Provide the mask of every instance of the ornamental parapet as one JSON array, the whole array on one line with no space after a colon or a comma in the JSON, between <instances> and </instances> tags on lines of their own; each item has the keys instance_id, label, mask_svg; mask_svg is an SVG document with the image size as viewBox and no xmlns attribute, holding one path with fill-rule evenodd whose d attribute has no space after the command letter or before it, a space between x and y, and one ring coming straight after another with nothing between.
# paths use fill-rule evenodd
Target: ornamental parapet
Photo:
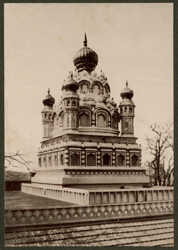
<instances>
[{"instance_id":1,"label":"ornamental parapet","mask_svg":"<svg viewBox=\"0 0 178 250\"><path fill-rule=\"evenodd\" d=\"M142 202L134 203L136 202L121 204L114 204L92 205L85 206L77 205L70 205L63 207L51 207L35 209L13 209L5 211L5 220L6 228L13 227L18 227L42 225L47 225L66 224L79 222L98 221L104 221L124 219L133 218L141 218L163 216L172 215L174 206L173 205L173 201L153 201L151 202Z\"/></svg>"}]
</instances>

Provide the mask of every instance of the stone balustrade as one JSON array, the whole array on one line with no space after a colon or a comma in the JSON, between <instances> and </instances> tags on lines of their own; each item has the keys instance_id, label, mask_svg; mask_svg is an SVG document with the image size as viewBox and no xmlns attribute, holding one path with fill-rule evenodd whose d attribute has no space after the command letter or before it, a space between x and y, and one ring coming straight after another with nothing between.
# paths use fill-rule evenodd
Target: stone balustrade
<instances>
[{"instance_id":1,"label":"stone balustrade","mask_svg":"<svg viewBox=\"0 0 178 250\"><path fill-rule=\"evenodd\" d=\"M46 225L71 223L93 221L111 220L115 219L132 218L144 217L169 215L173 214L173 201L154 201L150 202L137 202L118 204L89 205L87 206L70 205L63 207L31 209L13 209L5 211L5 218L6 228L11 227L37 225Z\"/></svg>"},{"instance_id":2,"label":"stone balustrade","mask_svg":"<svg viewBox=\"0 0 178 250\"><path fill-rule=\"evenodd\" d=\"M127 189L113 189L88 190L83 187L83 189L77 188L69 188L57 186L37 184L22 184L22 192L35 195L66 201L72 203L84 205L85 204L89 205L98 204L110 204L117 203L119 204L133 202L142 202L163 201L173 201L174 191L173 187L160 187Z\"/></svg>"},{"instance_id":3,"label":"stone balustrade","mask_svg":"<svg viewBox=\"0 0 178 250\"><path fill-rule=\"evenodd\" d=\"M118 203L137 202L141 202L160 201L164 201L173 200L174 192L173 188L171 187L154 187L152 188L133 189L113 190L101 190L90 191L89 196L89 204L97 204Z\"/></svg>"},{"instance_id":4,"label":"stone balustrade","mask_svg":"<svg viewBox=\"0 0 178 250\"><path fill-rule=\"evenodd\" d=\"M65 188L52 186L33 184L22 184L21 189L22 192L39 196L46 197L54 199L66 201L71 203L82 204L89 204L89 192L86 190L77 189L69 188Z\"/></svg>"}]
</instances>

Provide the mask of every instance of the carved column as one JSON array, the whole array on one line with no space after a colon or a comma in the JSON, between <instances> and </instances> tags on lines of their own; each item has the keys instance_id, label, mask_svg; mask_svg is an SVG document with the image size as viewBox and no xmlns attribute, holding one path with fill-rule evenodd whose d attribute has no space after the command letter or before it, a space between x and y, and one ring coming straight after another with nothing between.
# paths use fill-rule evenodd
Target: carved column
<instances>
[{"instance_id":1,"label":"carved column","mask_svg":"<svg viewBox=\"0 0 178 250\"><path fill-rule=\"evenodd\" d=\"M112 166L116 166L116 154L115 149L113 149L112 154Z\"/></svg>"},{"instance_id":2,"label":"carved column","mask_svg":"<svg viewBox=\"0 0 178 250\"><path fill-rule=\"evenodd\" d=\"M96 113L93 107L92 111L91 120L91 124L92 128L94 126L96 126Z\"/></svg>"},{"instance_id":3,"label":"carved column","mask_svg":"<svg viewBox=\"0 0 178 250\"><path fill-rule=\"evenodd\" d=\"M130 155L128 149L126 152L126 167L130 167Z\"/></svg>"},{"instance_id":4,"label":"carved column","mask_svg":"<svg viewBox=\"0 0 178 250\"><path fill-rule=\"evenodd\" d=\"M81 166L86 166L86 156L84 148L83 148L81 152Z\"/></svg>"},{"instance_id":5,"label":"carved column","mask_svg":"<svg viewBox=\"0 0 178 250\"><path fill-rule=\"evenodd\" d=\"M97 166L101 166L101 152L99 147L97 150Z\"/></svg>"},{"instance_id":6,"label":"carved column","mask_svg":"<svg viewBox=\"0 0 178 250\"><path fill-rule=\"evenodd\" d=\"M111 116L109 114L108 119L108 127L111 127Z\"/></svg>"},{"instance_id":7,"label":"carved column","mask_svg":"<svg viewBox=\"0 0 178 250\"><path fill-rule=\"evenodd\" d=\"M65 150L64 151L64 166L69 166L69 153L67 149Z\"/></svg>"}]
</instances>

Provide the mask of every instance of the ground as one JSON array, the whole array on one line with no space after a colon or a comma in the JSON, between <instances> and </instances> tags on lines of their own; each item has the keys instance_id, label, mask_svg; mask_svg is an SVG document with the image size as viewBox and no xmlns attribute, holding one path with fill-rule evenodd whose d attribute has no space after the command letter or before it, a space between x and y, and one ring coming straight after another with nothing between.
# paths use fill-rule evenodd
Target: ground
<instances>
[{"instance_id":1,"label":"ground","mask_svg":"<svg viewBox=\"0 0 178 250\"><path fill-rule=\"evenodd\" d=\"M46 198L28 194L20 192L21 191L9 191L5 193L5 206L6 210L14 209L18 209L37 208L54 207L65 206L73 203L63 202L65 201L63 201Z\"/></svg>"}]
</instances>

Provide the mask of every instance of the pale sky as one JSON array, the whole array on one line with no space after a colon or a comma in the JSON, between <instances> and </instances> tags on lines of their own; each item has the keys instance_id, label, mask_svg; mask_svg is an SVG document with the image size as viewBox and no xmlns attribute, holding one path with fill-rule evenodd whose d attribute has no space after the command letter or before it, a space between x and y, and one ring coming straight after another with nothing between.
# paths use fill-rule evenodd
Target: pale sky
<instances>
[{"instance_id":1,"label":"pale sky","mask_svg":"<svg viewBox=\"0 0 178 250\"><path fill-rule=\"evenodd\" d=\"M23 153L27 154L30 160L37 162L37 153L42 135L41 111L43 107L42 101L46 94L49 86L57 104L61 95L61 86L69 71L74 70L73 56L83 45L84 32L87 32L88 46L97 52L99 61L96 72L103 70L109 82L111 89L111 95L119 106L121 100L120 93L125 86L126 79L130 87L134 92L133 100L136 106L135 113L135 135L138 139L138 143L145 147L144 137L150 134L150 125L156 123L163 126L166 121L169 125L173 120L173 3L141 3L123 4L119 3L93 4L70 3L64 4L60 3L56 4L5 4L5 117L5 127L6 131L5 146L6 152L14 152L18 150ZM143 162L149 158L149 154L143 151Z\"/></svg>"}]
</instances>

